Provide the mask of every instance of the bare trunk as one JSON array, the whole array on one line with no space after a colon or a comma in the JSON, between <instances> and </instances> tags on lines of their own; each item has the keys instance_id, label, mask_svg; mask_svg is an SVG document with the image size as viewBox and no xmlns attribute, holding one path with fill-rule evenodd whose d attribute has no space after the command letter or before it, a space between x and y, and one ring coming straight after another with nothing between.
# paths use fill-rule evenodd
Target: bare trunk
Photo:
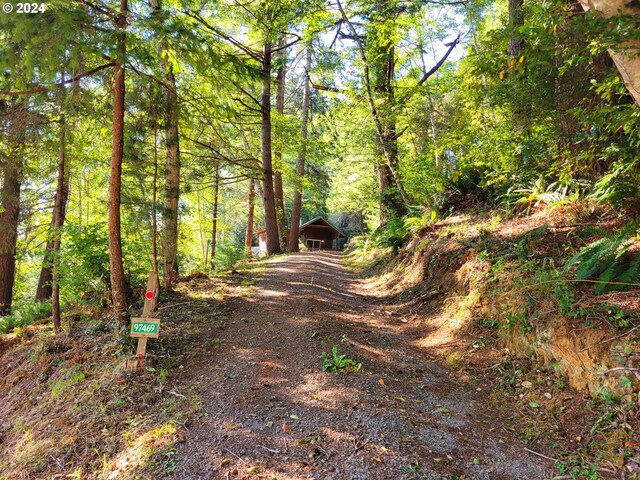
<instances>
[{"instance_id":1,"label":"bare trunk","mask_svg":"<svg viewBox=\"0 0 640 480\"><path fill-rule=\"evenodd\" d=\"M60 230L64 224L66 203L68 195L68 186L65 173L66 163L66 127L64 115L60 119L60 130L59 145L57 186L55 198L54 209L53 241L52 256L53 261L52 276L52 316L54 332L58 334L61 324L60 298L59 277L59 252L61 244L61 234Z\"/></svg>"},{"instance_id":2,"label":"bare trunk","mask_svg":"<svg viewBox=\"0 0 640 480\"><path fill-rule=\"evenodd\" d=\"M55 248L55 236L56 228L61 228L65 222L67 205L69 193L69 179L65 171L65 147L66 125L62 116L60 126L58 168L58 181L55 194L54 209L52 216L51 229L51 238L47 241L45 254L35 295L35 300L41 302L51 298L53 294L53 270L52 266L56 252L59 248Z\"/></svg>"},{"instance_id":3,"label":"bare trunk","mask_svg":"<svg viewBox=\"0 0 640 480\"><path fill-rule=\"evenodd\" d=\"M266 232L266 240L267 254L270 255L276 254L281 252L277 221L275 202L273 179L272 152L271 97L271 91L272 47L271 43L265 42L262 63L262 73L263 77L262 84L261 107L261 149L263 177L263 194L264 212Z\"/></svg>"},{"instance_id":4,"label":"bare trunk","mask_svg":"<svg viewBox=\"0 0 640 480\"><path fill-rule=\"evenodd\" d=\"M15 274L17 235L18 222L20 207L20 194L22 170L22 147L25 141L25 132L26 120L22 117L27 115L26 109L22 104L11 108L12 112L7 112L9 120L8 142L10 154L7 158L0 158L0 207L0 316L9 314L11 309Z\"/></svg>"},{"instance_id":5,"label":"bare trunk","mask_svg":"<svg viewBox=\"0 0 640 480\"><path fill-rule=\"evenodd\" d=\"M311 45L309 44L306 49L306 77L303 95L301 132L301 143L296 166L296 173L294 193L290 230L289 247L290 252L299 252L299 231L302 205L303 183L305 168L307 147L308 131L308 126L311 102L311 90L309 76L311 65Z\"/></svg>"},{"instance_id":6,"label":"bare trunk","mask_svg":"<svg viewBox=\"0 0 640 480\"><path fill-rule=\"evenodd\" d=\"M157 277L158 271L158 258L157 237L158 233L157 228L157 195L158 185L157 187L158 179L158 150L157 146L158 136L158 132L157 113L154 106L153 111L154 118L153 129L153 155L154 167L153 182L152 205L152 246L153 270Z\"/></svg>"},{"instance_id":7,"label":"bare trunk","mask_svg":"<svg viewBox=\"0 0 640 480\"><path fill-rule=\"evenodd\" d=\"M282 175L282 152L279 147L274 153L274 190L279 239L281 251L286 249L286 229L283 186ZM277 85L276 100L276 111L280 119L284 113L285 82L286 80L285 55L285 50L279 50L278 57L283 60L277 71L276 81ZM285 43L284 35L280 37L279 48L283 47Z\"/></svg>"},{"instance_id":8,"label":"bare trunk","mask_svg":"<svg viewBox=\"0 0 640 480\"><path fill-rule=\"evenodd\" d=\"M126 310L127 304L122 252L120 207L121 203L122 170L124 137L125 91L125 72L126 42L124 30L126 26L126 15L128 11L127 0L121 0L120 7L120 14L117 21L119 31L117 51L117 63L114 68L113 131L112 156L110 169L109 206L109 252L112 299L117 323L117 332L122 335L127 318Z\"/></svg>"},{"instance_id":9,"label":"bare trunk","mask_svg":"<svg viewBox=\"0 0 640 480\"><path fill-rule=\"evenodd\" d=\"M524 25L524 21L523 0L509 0L508 3L509 19L509 23L511 30L511 37L509 41L509 53L511 57L515 57L519 56L524 46L524 40L518 30L522 26Z\"/></svg>"},{"instance_id":10,"label":"bare trunk","mask_svg":"<svg viewBox=\"0 0 640 480\"><path fill-rule=\"evenodd\" d=\"M393 46L386 45L383 50L384 54L380 55L382 59L381 64L376 66L376 91L380 92L383 97L383 106L377 123L378 127L377 144L377 169L380 197L380 224L385 225L391 217L400 217L406 214L408 210L408 201L399 174L399 164L396 122L396 118L393 111L395 106L394 89L394 83L395 55Z\"/></svg>"},{"instance_id":11,"label":"bare trunk","mask_svg":"<svg viewBox=\"0 0 640 480\"><path fill-rule=\"evenodd\" d=\"M637 105L640 106L640 40L635 39L623 45L616 50L609 49L609 52L621 75L626 86L634 98ZM596 11L605 18L607 18L617 15L619 10L622 14L640 16L640 8L637 2L625 0L579 0L586 10L592 9Z\"/></svg>"},{"instance_id":12,"label":"bare trunk","mask_svg":"<svg viewBox=\"0 0 640 480\"><path fill-rule=\"evenodd\" d=\"M166 153L165 190L164 208L162 214L163 225L162 254L163 258L162 262L164 274L163 283L166 287L170 287L179 274L178 255L178 212L180 188L180 166L179 131L179 108L175 76L168 54L164 53L165 43L162 39L158 47L162 60L164 100L164 129ZM149 0L149 5L153 16L161 12L162 8L160 0Z\"/></svg>"},{"instance_id":13,"label":"bare trunk","mask_svg":"<svg viewBox=\"0 0 640 480\"><path fill-rule=\"evenodd\" d=\"M173 68L169 63L166 55L163 61L165 68L165 82L168 86L165 91L165 131L166 153L166 190L165 205L163 216L164 257L163 261L165 268L164 285L170 285L178 276L178 209L180 186L180 161L178 119L178 102L175 79Z\"/></svg>"},{"instance_id":14,"label":"bare trunk","mask_svg":"<svg viewBox=\"0 0 640 480\"><path fill-rule=\"evenodd\" d=\"M254 217L255 183L255 179L251 178L249 185L249 205L247 221L247 227L245 239L245 252L247 257L252 257L253 231Z\"/></svg>"},{"instance_id":15,"label":"bare trunk","mask_svg":"<svg viewBox=\"0 0 640 480\"><path fill-rule=\"evenodd\" d=\"M219 164L216 160L216 166L214 182L214 200L213 207L212 230L211 253L211 268L215 270L215 259L216 249L217 231L218 215L219 195L220 173L220 169Z\"/></svg>"}]
</instances>

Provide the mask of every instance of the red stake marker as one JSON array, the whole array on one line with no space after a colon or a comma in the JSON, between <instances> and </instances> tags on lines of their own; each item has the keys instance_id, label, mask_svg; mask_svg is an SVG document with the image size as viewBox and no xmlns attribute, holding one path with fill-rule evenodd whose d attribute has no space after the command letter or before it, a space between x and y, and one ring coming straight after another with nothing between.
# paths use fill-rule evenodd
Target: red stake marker
<instances>
[{"instance_id":1,"label":"red stake marker","mask_svg":"<svg viewBox=\"0 0 640 480\"><path fill-rule=\"evenodd\" d=\"M150 291L146 292L146 295L145 295L147 299L151 299L154 298L154 293Z\"/></svg>"}]
</instances>

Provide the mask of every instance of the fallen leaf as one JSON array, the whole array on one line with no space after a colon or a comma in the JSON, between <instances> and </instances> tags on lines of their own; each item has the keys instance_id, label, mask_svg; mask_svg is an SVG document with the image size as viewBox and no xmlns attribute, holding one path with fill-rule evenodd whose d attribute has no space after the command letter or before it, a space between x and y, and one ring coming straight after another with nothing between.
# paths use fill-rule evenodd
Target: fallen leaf
<instances>
[{"instance_id":1,"label":"fallen leaf","mask_svg":"<svg viewBox=\"0 0 640 480\"><path fill-rule=\"evenodd\" d=\"M290 418L295 420L299 420L299 417L297 415L293 414L289 416L291 417Z\"/></svg>"},{"instance_id":2,"label":"fallen leaf","mask_svg":"<svg viewBox=\"0 0 640 480\"><path fill-rule=\"evenodd\" d=\"M258 473L260 469L260 467L258 466L251 466L253 467L248 467L246 470L247 473Z\"/></svg>"},{"instance_id":3,"label":"fallen leaf","mask_svg":"<svg viewBox=\"0 0 640 480\"><path fill-rule=\"evenodd\" d=\"M274 423L273 421L269 421L267 424L267 427L270 428L272 427Z\"/></svg>"},{"instance_id":4,"label":"fallen leaf","mask_svg":"<svg viewBox=\"0 0 640 480\"><path fill-rule=\"evenodd\" d=\"M522 387L525 388L532 388L533 386L532 382L528 381L523 381L522 383Z\"/></svg>"},{"instance_id":5,"label":"fallen leaf","mask_svg":"<svg viewBox=\"0 0 640 480\"><path fill-rule=\"evenodd\" d=\"M225 459L220 463L220 467L222 467L230 463L232 463L233 460L229 459Z\"/></svg>"},{"instance_id":6,"label":"fallen leaf","mask_svg":"<svg viewBox=\"0 0 640 480\"><path fill-rule=\"evenodd\" d=\"M396 397L395 396L395 400L397 400L401 402L406 402L406 399L404 397L400 396Z\"/></svg>"},{"instance_id":7,"label":"fallen leaf","mask_svg":"<svg viewBox=\"0 0 640 480\"><path fill-rule=\"evenodd\" d=\"M385 384L384 380L382 379L381 378L378 382L380 385L384 386Z\"/></svg>"},{"instance_id":8,"label":"fallen leaf","mask_svg":"<svg viewBox=\"0 0 640 480\"><path fill-rule=\"evenodd\" d=\"M536 409L540 406L535 402L529 402L529 406L534 409Z\"/></svg>"}]
</instances>

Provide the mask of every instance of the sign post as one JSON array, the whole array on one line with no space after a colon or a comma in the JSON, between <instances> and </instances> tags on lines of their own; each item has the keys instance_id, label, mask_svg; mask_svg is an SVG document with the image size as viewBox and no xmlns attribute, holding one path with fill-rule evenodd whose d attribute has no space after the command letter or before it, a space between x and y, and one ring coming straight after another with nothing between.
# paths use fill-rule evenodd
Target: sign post
<instances>
[{"instance_id":1,"label":"sign post","mask_svg":"<svg viewBox=\"0 0 640 480\"><path fill-rule=\"evenodd\" d=\"M138 341L136 354L138 366L144 366L146 356L147 338L159 338L160 320L152 318L151 314L157 307L159 292L159 283L158 276L156 271L152 271L149 275L147 286L145 293L145 302L141 318L132 318L130 334L132 338L138 338Z\"/></svg>"}]
</instances>

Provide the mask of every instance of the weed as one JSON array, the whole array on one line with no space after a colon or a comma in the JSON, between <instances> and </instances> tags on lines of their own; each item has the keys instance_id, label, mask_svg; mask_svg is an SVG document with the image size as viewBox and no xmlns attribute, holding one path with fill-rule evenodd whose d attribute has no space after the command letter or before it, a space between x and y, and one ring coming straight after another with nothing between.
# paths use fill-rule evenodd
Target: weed
<instances>
[{"instance_id":1,"label":"weed","mask_svg":"<svg viewBox=\"0 0 640 480\"><path fill-rule=\"evenodd\" d=\"M584 479L587 480L596 480L599 478L598 473L598 467L588 463L582 459L576 457L555 463L558 470L561 475L571 475L563 478L568 478L572 480Z\"/></svg>"},{"instance_id":2,"label":"weed","mask_svg":"<svg viewBox=\"0 0 640 480\"><path fill-rule=\"evenodd\" d=\"M428 473L427 471L422 468L418 461L416 461L411 463L407 466L401 467L401 471L413 474L414 475L427 475Z\"/></svg>"},{"instance_id":3,"label":"weed","mask_svg":"<svg viewBox=\"0 0 640 480\"><path fill-rule=\"evenodd\" d=\"M160 368L158 371L158 372L159 381L162 383L166 383L167 379L168 381L169 374L168 370Z\"/></svg>"},{"instance_id":4,"label":"weed","mask_svg":"<svg viewBox=\"0 0 640 480\"><path fill-rule=\"evenodd\" d=\"M451 352L447 357L447 362L452 369L458 370L462 368L463 366L463 359L461 355L460 354L456 352Z\"/></svg>"},{"instance_id":5,"label":"weed","mask_svg":"<svg viewBox=\"0 0 640 480\"><path fill-rule=\"evenodd\" d=\"M538 422L534 421L523 430L524 443L527 445L531 445L538 439L542 433L541 429ZM536 407L537 409L537 404Z\"/></svg>"},{"instance_id":6,"label":"weed","mask_svg":"<svg viewBox=\"0 0 640 480\"><path fill-rule=\"evenodd\" d=\"M347 356L338 354L338 347L334 343L332 350L332 356L327 355L325 352L322 352L322 360L323 358L322 371L324 372L326 371L337 372L340 370L348 367L355 371L359 371L363 365L360 363L356 363L354 360L345 358Z\"/></svg>"}]
</instances>

